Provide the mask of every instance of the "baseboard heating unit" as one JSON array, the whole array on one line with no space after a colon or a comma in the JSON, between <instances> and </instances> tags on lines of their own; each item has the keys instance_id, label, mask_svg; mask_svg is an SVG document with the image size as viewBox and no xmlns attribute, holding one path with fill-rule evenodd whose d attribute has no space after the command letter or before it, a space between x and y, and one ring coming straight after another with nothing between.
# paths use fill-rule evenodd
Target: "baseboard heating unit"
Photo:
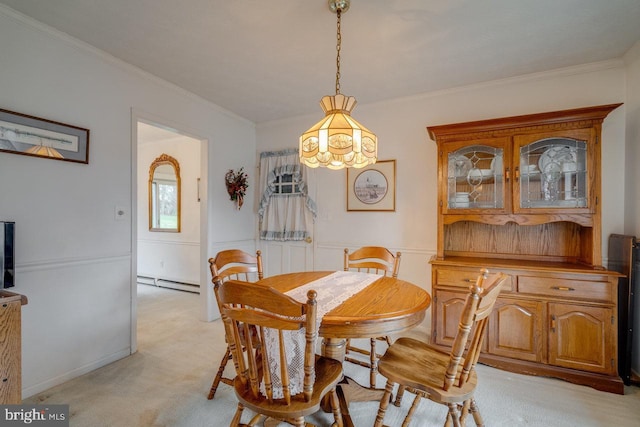
<instances>
[{"instance_id":1,"label":"baseboard heating unit","mask_svg":"<svg viewBox=\"0 0 640 427\"><path fill-rule=\"evenodd\" d=\"M154 277L147 275L137 275L137 283L140 284L148 285L178 290L195 293L200 293L200 288L199 284L192 283L188 283L183 281L175 280L164 278L160 278Z\"/></svg>"}]
</instances>

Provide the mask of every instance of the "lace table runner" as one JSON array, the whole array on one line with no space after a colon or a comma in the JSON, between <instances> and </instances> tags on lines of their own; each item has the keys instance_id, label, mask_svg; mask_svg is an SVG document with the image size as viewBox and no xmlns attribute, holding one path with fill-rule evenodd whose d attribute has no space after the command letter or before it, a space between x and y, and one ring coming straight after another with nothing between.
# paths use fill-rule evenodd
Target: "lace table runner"
<instances>
[{"instance_id":1,"label":"lace table runner","mask_svg":"<svg viewBox=\"0 0 640 427\"><path fill-rule=\"evenodd\" d=\"M317 292L317 308L318 328L324 315L340 305L354 295L360 292L375 281L381 279L379 275L365 273L345 271L338 271L285 293L294 299L305 304L307 300L307 292L312 289ZM304 368L305 328L303 328L297 331L284 331L283 335L287 353L287 364L290 377L290 394L294 395L303 392ZM278 358L272 358L270 365L273 387L273 398L278 399L283 397L282 385L280 375L280 363ZM278 354L278 334L276 330L265 329L265 345L270 354ZM261 392L266 395L264 384L261 384Z\"/></svg>"}]
</instances>

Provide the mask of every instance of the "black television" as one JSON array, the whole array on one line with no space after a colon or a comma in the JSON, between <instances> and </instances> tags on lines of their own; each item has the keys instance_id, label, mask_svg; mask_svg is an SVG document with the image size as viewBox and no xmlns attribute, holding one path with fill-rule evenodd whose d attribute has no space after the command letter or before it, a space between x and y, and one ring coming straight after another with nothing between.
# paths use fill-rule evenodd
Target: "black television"
<instances>
[{"instance_id":1,"label":"black television","mask_svg":"<svg viewBox=\"0 0 640 427\"><path fill-rule=\"evenodd\" d=\"M15 279L15 247L14 243L15 235L15 222L0 221L0 288L9 288L15 286L14 277Z\"/></svg>"}]
</instances>

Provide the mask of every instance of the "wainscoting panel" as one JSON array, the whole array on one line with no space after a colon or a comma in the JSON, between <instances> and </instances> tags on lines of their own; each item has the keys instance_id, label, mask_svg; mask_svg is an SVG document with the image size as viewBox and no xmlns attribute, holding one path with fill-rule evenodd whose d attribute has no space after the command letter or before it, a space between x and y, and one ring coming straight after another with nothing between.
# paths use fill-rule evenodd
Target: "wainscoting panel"
<instances>
[{"instance_id":1,"label":"wainscoting panel","mask_svg":"<svg viewBox=\"0 0 640 427\"><path fill-rule=\"evenodd\" d=\"M133 297L131 285L131 258L128 254L96 258L46 260L17 265L15 292L26 295L29 302L22 309L22 358L23 397L27 397L129 355L131 351L131 301Z\"/></svg>"}]
</instances>

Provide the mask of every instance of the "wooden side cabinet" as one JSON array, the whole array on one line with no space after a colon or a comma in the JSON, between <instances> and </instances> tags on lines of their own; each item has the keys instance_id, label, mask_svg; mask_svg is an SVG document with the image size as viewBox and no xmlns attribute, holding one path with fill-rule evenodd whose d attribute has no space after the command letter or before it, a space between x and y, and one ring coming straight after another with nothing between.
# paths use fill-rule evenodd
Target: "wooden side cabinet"
<instances>
[{"instance_id":1,"label":"wooden side cabinet","mask_svg":"<svg viewBox=\"0 0 640 427\"><path fill-rule=\"evenodd\" d=\"M602 267L601 204L601 127L606 116L621 104L612 104L561 111L429 127L429 134L438 146L438 212L437 253L431 261L433 294L432 327L432 343L444 347L452 345L468 286L475 281L481 268L503 272L512 278L504 286L489 321L484 351L480 359L483 363L517 372L555 377L607 391L623 393L623 385L617 366L617 285L620 274Z\"/></svg>"},{"instance_id":2,"label":"wooden side cabinet","mask_svg":"<svg viewBox=\"0 0 640 427\"><path fill-rule=\"evenodd\" d=\"M0 292L0 404L20 404L22 400L21 357L21 306L27 304L27 299L25 296L2 290Z\"/></svg>"},{"instance_id":3,"label":"wooden side cabinet","mask_svg":"<svg viewBox=\"0 0 640 427\"><path fill-rule=\"evenodd\" d=\"M472 258L453 258L445 260L432 259L433 306L432 343L446 347L452 345L468 287L482 268L503 272L511 278L504 286L489 320L481 362L496 367L517 372L562 378L579 384L589 385L600 390L623 393L623 385L617 371L617 316L617 300L616 287L618 275L605 270L597 270L571 265L542 267L537 262Z\"/></svg>"}]
</instances>

